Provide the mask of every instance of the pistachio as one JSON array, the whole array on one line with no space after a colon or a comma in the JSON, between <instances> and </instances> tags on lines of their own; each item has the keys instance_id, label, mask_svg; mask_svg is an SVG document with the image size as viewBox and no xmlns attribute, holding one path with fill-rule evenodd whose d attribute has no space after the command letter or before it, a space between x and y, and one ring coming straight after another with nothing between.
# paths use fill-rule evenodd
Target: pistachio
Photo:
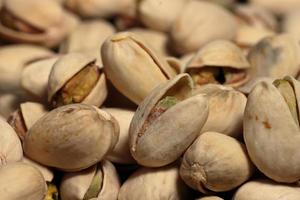
<instances>
[{"instance_id":1,"label":"pistachio","mask_svg":"<svg viewBox=\"0 0 300 200\"><path fill-rule=\"evenodd\" d=\"M300 36L299 21L300 20L298 20L300 16L299 13L299 8L295 10L295 11L287 13L283 18L282 27L283 31L292 35L299 41L300 39L299 34Z\"/></svg>"},{"instance_id":2,"label":"pistachio","mask_svg":"<svg viewBox=\"0 0 300 200\"><path fill-rule=\"evenodd\" d=\"M244 139L251 159L258 168L261 171L270 178L276 181L289 183L297 181L300 179L299 167L300 166L299 161L300 155L298 150L299 132L299 102L298 104L300 86L299 82L289 76L281 80L277 80L273 84L269 82L263 81L257 84L248 96L248 101L245 109L244 124ZM276 112L275 114L274 106L276 106Z\"/></svg>"},{"instance_id":3,"label":"pistachio","mask_svg":"<svg viewBox=\"0 0 300 200\"><path fill-rule=\"evenodd\" d=\"M109 161L104 160L101 163L79 172L68 173L63 176L60 188L61 200L88 200L95 199L116 200L119 192L120 184L118 176L115 168Z\"/></svg>"},{"instance_id":4,"label":"pistachio","mask_svg":"<svg viewBox=\"0 0 300 200\"><path fill-rule=\"evenodd\" d=\"M48 87L48 100L53 108L60 106L75 103L83 103L98 106L102 104L105 99L107 95L105 76L102 71L95 63L96 62L94 57L83 54L77 53L70 53L58 59L58 60L54 65L49 76Z\"/></svg>"},{"instance_id":5,"label":"pistachio","mask_svg":"<svg viewBox=\"0 0 300 200\"><path fill-rule=\"evenodd\" d=\"M13 163L5 165L0 167L0 175L1 177L0 182L1 198L8 200L41 200L45 198L47 187L42 175L36 168L24 163L18 162L17 163Z\"/></svg>"},{"instance_id":6,"label":"pistachio","mask_svg":"<svg viewBox=\"0 0 300 200\"><path fill-rule=\"evenodd\" d=\"M198 135L206 120L208 115L208 105L207 100L203 95L199 95L189 98L192 94L193 84L191 78L186 74L181 74L165 83L163 83L154 89L139 106L132 120L130 127L130 135L129 142L132 155L139 164L151 167L158 167L166 165L178 159L181 155L197 136Z\"/></svg>"},{"instance_id":7,"label":"pistachio","mask_svg":"<svg viewBox=\"0 0 300 200\"><path fill-rule=\"evenodd\" d=\"M191 52L196 51L201 47L207 43L217 39L233 39L236 33L237 29L237 22L233 15L224 8L213 3L203 1L191 0L186 5L181 13L177 18L173 24L171 31L172 48L179 54L186 54ZM220 19L222 19L222 23L220 23Z\"/></svg>"},{"instance_id":8,"label":"pistachio","mask_svg":"<svg viewBox=\"0 0 300 200\"><path fill-rule=\"evenodd\" d=\"M300 2L297 0L271 0L273 1L267 0L250 0L250 4L256 5L264 8L274 13L275 14L283 14L288 13L300 7Z\"/></svg>"},{"instance_id":9,"label":"pistachio","mask_svg":"<svg viewBox=\"0 0 300 200\"><path fill-rule=\"evenodd\" d=\"M175 76L175 73L165 60L160 58L151 50L147 47L146 43L130 32L122 32L114 35L106 40L101 49L102 60L104 65L104 70L108 78L117 89L124 95L137 104L139 104L150 92L157 85ZM145 78L146 74L148 78Z\"/></svg>"},{"instance_id":10,"label":"pistachio","mask_svg":"<svg viewBox=\"0 0 300 200\"><path fill-rule=\"evenodd\" d=\"M197 53L186 66L185 71L191 75L196 85L199 86L210 83L215 83L227 85L234 87L237 87L247 82L249 78L247 70L251 67L247 60L240 48L235 45L229 41L223 40L216 40L206 45L197 52Z\"/></svg>"},{"instance_id":11,"label":"pistachio","mask_svg":"<svg viewBox=\"0 0 300 200\"><path fill-rule=\"evenodd\" d=\"M44 165L58 168L64 171L78 171L89 167L103 159L103 157L117 144L119 133L119 126L117 122L110 114L95 107L83 104L71 104L53 110L42 117L29 129L23 144L23 148L26 155L30 158Z\"/></svg>"},{"instance_id":12,"label":"pistachio","mask_svg":"<svg viewBox=\"0 0 300 200\"><path fill-rule=\"evenodd\" d=\"M12 112L14 112L17 108L18 110L19 105L24 99L18 95L13 94L9 93L4 93L6 94L0 94L0 114L6 119L10 116Z\"/></svg>"},{"instance_id":13,"label":"pistachio","mask_svg":"<svg viewBox=\"0 0 300 200\"><path fill-rule=\"evenodd\" d=\"M247 154L246 148L240 142L233 138L223 134L215 132L206 132L199 136L184 154L183 160L180 169L180 174L185 183L194 189L204 193L211 191L219 192L232 190L249 179L253 172L253 166Z\"/></svg>"},{"instance_id":14,"label":"pistachio","mask_svg":"<svg viewBox=\"0 0 300 200\"><path fill-rule=\"evenodd\" d=\"M139 199L148 200L153 200L170 199L174 200L187 199L191 199L190 192L179 176L179 172L178 168L174 165L170 165L160 168L143 168L139 169L130 176L125 182L122 186L119 193L118 200L141 200Z\"/></svg>"}]
</instances>

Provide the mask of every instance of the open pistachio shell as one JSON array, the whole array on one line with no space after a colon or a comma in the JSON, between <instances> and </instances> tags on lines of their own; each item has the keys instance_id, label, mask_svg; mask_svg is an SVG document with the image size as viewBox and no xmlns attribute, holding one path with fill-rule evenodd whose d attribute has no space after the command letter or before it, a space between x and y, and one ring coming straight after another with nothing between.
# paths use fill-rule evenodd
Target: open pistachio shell
<instances>
[{"instance_id":1,"label":"open pistachio shell","mask_svg":"<svg viewBox=\"0 0 300 200\"><path fill-rule=\"evenodd\" d=\"M103 108L103 110L111 114L118 121L120 128L119 140L118 141L113 150L108 154L106 158L112 162L123 164L133 164L136 162L135 161L131 155L129 148L129 127L132 119L134 115L134 112L129 110L114 108Z\"/></svg>"},{"instance_id":2,"label":"open pistachio shell","mask_svg":"<svg viewBox=\"0 0 300 200\"><path fill-rule=\"evenodd\" d=\"M0 143L0 166L8 163L20 161L21 160L23 156L23 152L21 143L17 135L14 130L8 123L1 119L0 120L0 134L1 138Z\"/></svg>"},{"instance_id":3,"label":"open pistachio shell","mask_svg":"<svg viewBox=\"0 0 300 200\"><path fill-rule=\"evenodd\" d=\"M178 168L174 164L170 166L166 166L161 168L142 168L133 173L125 182L122 186L119 193L118 200L141 200L139 199L148 200L155 200L170 199L174 200L187 199L192 199L189 195L190 192L187 187L180 178Z\"/></svg>"},{"instance_id":4,"label":"open pistachio shell","mask_svg":"<svg viewBox=\"0 0 300 200\"><path fill-rule=\"evenodd\" d=\"M79 53L71 53L64 56L60 57L54 65L49 76L48 87L48 100L53 107L57 107L63 105L74 103L83 103L91 105L100 106L104 101L107 95L105 76L101 69L95 63L95 57Z\"/></svg>"},{"instance_id":5,"label":"open pistachio shell","mask_svg":"<svg viewBox=\"0 0 300 200\"><path fill-rule=\"evenodd\" d=\"M191 78L186 74L181 74L165 83L161 84L152 91L139 106L132 120L130 127L130 136L129 141L131 154L139 164L151 167L159 167L169 164L179 158L181 155L196 138L207 119L208 115L208 104L207 100L203 95L199 95L191 97L193 86Z\"/></svg>"},{"instance_id":6,"label":"open pistachio shell","mask_svg":"<svg viewBox=\"0 0 300 200\"><path fill-rule=\"evenodd\" d=\"M228 11L224 8L213 3L209 2L194 0L189 1L173 24L171 31L172 48L179 54L184 54L196 51L201 47L207 43L217 39L233 39L236 33L237 29L237 22L233 15ZM222 19L222 23L220 23L220 19Z\"/></svg>"},{"instance_id":7,"label":"open pistachio shell","mask_svg":"<svg viewBox=\"0 0 300 200\"><path fill-rule=\"evenodd\" d=\"M208 99L209 105L209 115L207 120L201 131L201 132L214 131L222 133L239 139L242 134L242 130L244 111L246 104L247 99L244 94L235 90L231 87L227 87L215 84L208 84L203 86L196 89L193 93L195 95L201 94L205 95Z\"/></svg>"},{"instance_id":8,"label":"open pistachio shell","mask_svg":"<svg viewBox=\"0 0 300 200\"><path fill-rule=\"evenodd\" d=\"M245 110L244 123L244 139L251 159L258 168L261 171L267 176L272 179L279 182L294 182L300 180L300 153L298 147L298 143L300 142L299 121L298 117L299 115L300 83L291 77L286 77L283 79L278 80L273 83L262 81L256 85L249 95ZM275 105L276 110L273 109Z\"/></svg>"},{"instance_id":9,"label":"open pistachio shell","mask_svg":"<svg viewBox=\"0 0 300 200\"><path fill-rule=\"evenodd\" d=\"M204 193L211 191L219 192L232 190L249 179L253 172L253 166L247 154L245 146L235 139L223 134L215 132L206 132L199 136L184 154L183 160L180 169L180 174L185 183L194 189Z\"/></svg>"},{"instance_id":10,"label":"open pistachio shell","mask_svg":"<svg viewBox=\"0 0 300 200\"><path fill-rule=\"evenodd\" d=\"M146 42L140 39L135 34L128 32L120 32L107 39L103 45L101 51L102 59L104 66L104 70L108 78L117 89L124 95L137 104L138 104L149 94L151 90L159 84L175 76L175 73L165 60L158 57L151 49L147 47Z\"/></svg>"},{"instance_id":11,"label":"open pistachio shell","mask_svg":"<svg viewBox=\"0 0 300 200\"><path fill-rule=\"evenodd\" d=\"M215 83L222 84L234 87L237 87L247 82L249 78L249 75L247 71L250 67L250 65L245 56L240 48L233 43L229 41L223 40L217 40L207 44L197 52L197 53L186 66L185 71L191 75L197 87L208 83Z\"/></svg>"},{"instance_id":12,"label":"open pistachio shell","mask_svg":"<svg viewBox=\"0 0 300 200\"><path fill-rule=\"evenodd\" d=\"M249 0L250 4L262 7L274 13L275 14L283 14L288 13L300 7L300 2L297 0Z\"/></svg>"},{"instance_id":13,"label":"open pistachio shell","mask_svg":"<svg viewBox=\"0 0 300 200\"><path fill-rule=\"evenodd\" d=\"M246 183L239 188L236 192L233 198L233 200L263 200L261 199L268 200L295 200L300 198L300 191L298 186L294 185L288 185L282 184L272 181L268 179L256 179L258 180L253 180Z\"/></svg>"},{"instance_id":14,"label":"open pistachio shell","mask_svg":"<svg viewBox=\"0 0 300 200\"><path fill-rule=\"evenodd\" d=\"M89 167L103 159L103 157L117 144L119 133L119 126L117 122L110 114L95 107L83 104L71 104L53 110L42 117L30 128L24 140L23 147L25 154L30 158L44 165L58 168L65 171L78 171Z\"/></svg>"},{"instance_id":15,"label":"open pistachio shell","mask_svg":"<svg viewBox=\"0 0 300 200\"><path fill-rule=\"evenodd\" d=\"M90 200L94 199L101 200L117 200L119 190L120 186L120 183L117 172L114 166L109 161L104 160L101 163L79 172L70 173L66 173L63 178L60 187L61 200Z\"/></svg>"},{"instance_id":16,"label":"open pistachio shell","mask_svg":"<svg viewBox=\"0 0 300 200\"><path fill-rule=\"evenodd\" d=\"M39 170L32 166L24 163L19 162L17 163L13 163L0 167L0 177L1 175L0 183L0 187L1 199L10 200L42 200L46 196L46 192L47 188L46 183L42 175Z\"/></svg>"}]
</instances>

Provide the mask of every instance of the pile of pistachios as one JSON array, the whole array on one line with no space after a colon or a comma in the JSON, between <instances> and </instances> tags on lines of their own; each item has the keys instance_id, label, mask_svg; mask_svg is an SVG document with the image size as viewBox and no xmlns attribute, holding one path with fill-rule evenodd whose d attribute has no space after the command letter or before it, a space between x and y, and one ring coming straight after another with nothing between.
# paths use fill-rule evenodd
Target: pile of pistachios
<instances>
[{"instance_id":1,"label":"pile of pistachios","mask_svg":"<svg viewBox=\"0 0 300 200\"><path fill-rule=\"evenodd\" d=\"M300 0L294 0L67 0L0 0L0 200L300 200L300 81Z\"/></svg>"}]
</instances>

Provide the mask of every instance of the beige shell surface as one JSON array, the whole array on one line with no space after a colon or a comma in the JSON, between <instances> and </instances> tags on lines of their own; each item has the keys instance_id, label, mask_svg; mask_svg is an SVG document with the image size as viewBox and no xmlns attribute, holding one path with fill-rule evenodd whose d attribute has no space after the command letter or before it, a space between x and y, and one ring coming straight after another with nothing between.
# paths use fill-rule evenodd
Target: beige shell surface
<instances>
[{"instance_id":1,"label":"beige shell surface","mask_svg":"<svg viewBox=\"0 0 300 200\"><path fill-rule=\"evenodd\" d=\"M113 150L107 155L107 159L113 162L124 164L132 164L136 163L136 162L131 155L129 148L129 127L132 119L134 115L134 111L116 108L103 108L103 110L111 114L118 121L120 128L119 140Z\"/></svg>"},{"instance_id":2,"label":"beige shell surface","mask_svg":"<svg viewBox=\"0 0 300 200\"><path fill-rule=\"evenodd\" d=\"M186 0L165 0L163 1L159 0L144 0L139 3L138 10L138 14L139 18L145 26L155 30L166 32L170 30L172 25L182 10L184 6L187 2Z\"/></svg>"},{"instance_id":3,"label":"beige shell surface","mask_svg":"<svg viewBox=\"0 0 300 200\"><path fill-rule=\"evenodd\" d=\"M186 74L180 74L169 81L156 87L145 99L140 105L133 118L130 127L130 135L129 142L132 155L137 161L140 164L146 166L157 167L166 165L178 159L185 150L193 141L196 138L204 124L208 116L208 104L207 100L203 95L199 95L189 98L187 98L191 95L193 86L191 78ZM166 96L175 96L180 102L168 109L154 121L150 124L144 133L140 133L144 124L149 116L151 111L159 101Z\"/></svg>"},{"instance_id":4,"label":"beige shell surface","mask_svg":"<svg viewBox=\"0 0 300 200\"><path fill-rule=\"evenodd\" d=\"M300 153L298 150L298 144L300 140L299 128L299 124L296 123L292 116L288 106L283 97L275 86L271 82L262 81L256 85L249 95L245 110L244 123L244 139L249 155L256 166L268 177L279 182L285 182L289 183L297 181L300 179L300 162ZM291 77L284 78L293 86L296 97L296 101L298 102L300 98L300 83ZM275 105L276 110L273 109Z\"/></svg>"},{"instance_id":5,"label":"beige shell surface","mask_svg":"<svg viewBox=\"0 0 300 200\"><path fill-rule=\"evenodd\" d=\"M151 50L147 47L146 42L140 39L135 34L128 32L122 32L114 35L106 40L102 47L101 52L105 72L107 77L120 92L134 102L138 104L146 97L155 86L175 76L175 73L165 60L160 58ZM145 77L147 74L147 80Z\"/></svg>"},{"instance_id":6,"label":"beige shell surface","mask_svg":"<svg viewBox=\"0 0 300 200\"><path fill-rule=\"evenodd\" d=\"M25 125L26 125L27 130L34 125L34 123L48 112L45 106L42 104L34 102L26 102L20 104L20 110L21 110Z\"/></svg>"},{"instance_id":7,"label":"beige shell surface","mask_svg":"<svg viewBox=\"0 0 300 200\"><path fill-rule=\"evenodd\" d=\"M180 169L180 174L185 183L194 189L204 193L211 191L217 192L228 191L237 187L250 178L253 173L253 166L247 154L247 151L244 145L237 140L221 133L213 132L207 132L200 135L184 154L183 160Z\"/></svg>"},{"instance_id":8,"label":"beige shell surface","mask_svg":"<svg viewBox=\"0 0 300 200\"><path fill-rule=\"evenodd\" d=\"M119 132L119 127L118 123L110 114L95 107L83 104L70 104L72 105L63 106L53 110L38 120L29 130L25 138L23 148L26 155L32 159L47 166L55 167L65 171L78 171L89 167L103 159L104 156L114 147L118 140Z\"/></svg>"},{"instance_id":9,"label":"beige shell surface","mask_svg":"<svg viewBox=\"0 0 300 200\"><path fill-rule=\"evenodd\" d=\"M160 168L142 168L133 173L125 182L121 187L118 198L118 200L153 200L170 199L175 200L186 199L190 199L189 194L190 192L187 187L179 177L179 171L177 167L173 165L174 166L168 166Z\"/></svg>"},{"instance_id":10,"label":"beige shell surface","mask_svg":"<svg viewBox=\"0 0 300 200\"><path fill-rule=\"evenodd\" d=\"M300 38L300 31L299 20L300 16L299 7L298 9L292 12L290 12L285 15L284 15L282 24L283 28L282 26L283 31L288 33L294 36L299 42Z\"/></svg>"},{"instance_id":11,"label":"beige shell surface","mask_svg":"<svg viewBox=\"0 0 300 200\"><path fill-rule=\"evenodd\" d=\"M274 13L275 14L283 14L288 13L300 7L300 2L297 0L251 0L248 2L254 5L260 6Z\"/></svg>"},{"instance_id":12,"label":"beige shell surface","mask_svg":"<svg viewBox=\"0 0 300 200\"><path fill-rule=\"evenodd\" d=\"M186 54L191 52L196 51L201 47L207 43L217 39L233 39L236 33L237 29L237 21L231 13L224 8L213 3L209 2L192 0L188 2L179 16L175 21L172 27L171 32L172 46L175 51L180 54ZM220 23L220 19L222 19L222 23Z\"/></svg>"},{"instance_id":13,"label":"beige shell surface","mask_svg":"<svg viewBox=\"0 0 300 200\"><path fill-rule=\"evenodd\" d=\"M1 137L0 146L0 166L5 165L9 163L16 162L21 160L23 156L23 152L21 142L13 128L5 121L1 119L0 120L0 133Z\"/></svg>"},{"instance_id":14,"label":"beige shell surface","mask_svg":"<svg viewBox=\"0 0 300 200\"><path fill-rule=\"evenodd\" d=\"M244 94L233 89L233 88L215 84L208 84L203 86L196 89L193 93L194 95L201 94L205 95L208 99L209 105L209 115L207 120L201 131L201 132L214 131L218 132L234 137L239 138L242 134L244 111L246 104L247 99Z\"/></svg>"},{"instance_id":15,"label":"beige shell surface","mask_svg":"<svg viewBox=\"0 0 300 200\"><path fill-rule=\"evenodd\" d=\"M37 61L30 64L26 66L22 72L21 77L21 86L27 91L41 99L45 99L47 95L48 80L52 67L59 57L51 57L53 58L48 58Z\"/></svg>"},{"instance_id":16,"label":"beige shell surface","mask_svg":"<svg viewBox=\"0 0 300 200\"><path fill-rule=\"evenodd\" d=\"M24 163L19 162L17 163L13 163L0 167L0 174L1 178L0 181L0 185L1 199L10 200L40 200L45 198L47 190L47 186L42 174L36 168Z\"/></svg>"},{"instance_id":17,"label":"beige shell surface","mask_svg":"<svg viewBox=\"0 0 300 200\"><path fill-rule=\"evenodd\" d=\"M288 185L282 184L272 181L268 179L257 179L248 182L241 186L236 192L233 198L233 200L263 200L261 199L268 200L295 200L300 198L300 191L298 186L294 185Z\"/></svg>"}]
</instances>

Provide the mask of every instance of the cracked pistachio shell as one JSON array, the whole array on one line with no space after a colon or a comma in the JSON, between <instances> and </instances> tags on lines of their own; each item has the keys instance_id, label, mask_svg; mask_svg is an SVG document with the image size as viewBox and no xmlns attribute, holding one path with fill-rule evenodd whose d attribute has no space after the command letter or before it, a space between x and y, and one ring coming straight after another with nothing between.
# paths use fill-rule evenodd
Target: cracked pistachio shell
<instances>
[{"instance_id":1,"label":"cracked pistachio shell","mask_svg":"<svg viewBox=\"0 0 300 200\"><path fill-rule=\"evenodd\" d=\"M0 177L1 175L0 183L0 187L1 199L10 200L42 200L46 196L46 192L47 188L46 183L42 175L39 170L32 166L24 163L19 162L17 163L13 163L0 167Z\"/></svg>"},{"instance_id":2,"label":"cracked pistachio shell","mask_svg":"<svg viewBox=\"0 0 300 200\"><path fill-rule=\"evenodd\" d=\"M258 168L261 171L270 178L278 182L294 182L300 180L300 154L299 149L300 135L298 118L299 112L300 87L300 83L291 77L285 77L284 79L276 81L285 83L285 89L277 89L272 83L263 81L256 85L249 95L244 116L244 140L251 159Z\"/></svg>"},{"instance_id":3,"label":"cracked pistachio shell","mask_svg":"<svg viewBox=\"0 0 300 200\"><path fill-rule=\"evenodd\" d=\"M213 3L209 2L199 1L193 0L188 2L181 13L178 17L173 24L171 31L171 44L173 49L179 54L186 54L191 52L196 51L205 44L214 40L221 39L233 39L237 31L237 21L231 13L224 8ZM219 23L221 19L222 23Z\"/></svg>"},{"instance_id":4,"label":"cracked pistachio shell","mask_svg":"<svg viewBox=\"0 0 300 200\"><path fill-rule=\"evenodd\" d=\"M1 47L0 52L0 91L7 92L12 92L17 90L21 90L20 82L22 71L27 63L36 60L43 58L52 56L54 53L47 49L39 46L27 45L22 44L20 45L12 45Z\"/></svg>"},{"instance_id":5,"label":"cracked pistachio shell","mask_svg":"<svg viewBox=\"0 0 300 200\"><path fill-rule=\"evenodd\" d=\"M80 53L71 53L60 57L57 61L53 66L51 72L49 76L48 87L48 101L55 107L60 106L60 102L56 102L56 96L61 96L65 99L64 95L70 95L71 101L73 103L83 103L91 105L100 106L104 101L107 95L107 92L105 76L101 69L95 64L96 60L93 56L88 55ZM88 86L89 88L84 88L84 91L84 92L89 91L89 93L83 96L82 92L74 94L76 89L79 90L83 90L77 86L81 84L73 85L68 85L73 78L89 66L92 65L96 67L96 72L97 80L91 85L90 83ZM62 105L63 104L69 104L68 99L63 101ZM81 86L86 87L87 84L82 83ZM75 89L71 88L75 86ZM87 81L85 77L85 82Z\"/></svg>"},{"instance_id":6,"label":"cracked pistachio shell","mask_svg":"<svg viewBox=\"0 0 300 200\"><path fill-rule=\"evenodd\" d=\"M195 140L206 121L208 116L208 103L206 97L203 95L199 95L191 97L192 93L193 85L191 78L186 74L181 74L166 82L161 84L152 91L139 106L132 120L130 127L129 140L130 150L132 155L139 164L150 167L159 167L169 164L179 158L188 147Z\"/></svg>"},{"instance_id":7,"label":"cracked pistachio shell","mask_svg":"<svg viewBox=\"0 0 300 200\"><path fill-rule=\"evenodd\" d=\"M191 74L196 86L197 86L209 83L218 83L233 87L237 87L247 82L249 78L248 69L251 67L246 57L240 48L233 43L229 41L223 40L217 40L209 43L199 50L187 65L184 72ZM210 72L213 70L219 70L215 73L221 73L222 78L217 79L221 75L215 75L214 72ZM198 75L199 71L203 73L194 79L194 75ZM212 73L207 77L206 73Z\"/></svg>"},{"instance_id":8,"label":"cracked pistachio shell","mask_svg":"<svg viewBox=\"0 0 300 200\"><path fill-rule=\"evenodd\" d=\"M190 191L180 178L178 168L174 165L157 168L143 168L139 169L130 176L121 187L118 198L118 200L141 200L139 199L148 200L156 200L169 199L176 200L187 199L191 199L189 196Z\"/></svg>"},{"instance_id":9,"label":"cracked pistachio shell","mask_svg":"<svg viewBox=\"0 0 300 200\"><path fill-rule=\"evenodd\" d=\"M285 14L290 12L300 7L300 1L296 0L250 0L249 2L250 4L262 7L274 13L275 14Z\"/></svg>"},{"instance_id":10,"label":"cracked pistachio shell","mask_svg":"<svg viewBox=\"0 0 300 200\"><path fill-rule=\"evenodd\" d=\"M274 182L268 179L256 179L258 180L253 180L246 183L239 188L236 192L233 198L233 200L263 200L261 199L268 200L293 200L300 199L300 191L298 186L294 185L281 184L276 182Z\"/></svg>"},{"instance_id":11,"label":"cracked pistachio shell","mask_svg":"<svg viewBox=\"0 0 300 200\"><path fill-rule=\"evenodd\" d=\"M244 145L237 140L221 133L213 132L206 132L199 136L184 154L180 169L180 174L185 183L194 189L207 194L209 191L220 192L232 190L237 187L250 178L254 170L253 166L247 154L247 151Z\"/></svg>"},{"instance_id":12,"label":"cracked pistachio shell","mask_svg":"<svg viewBox=\"0 0 300 200\"><path fill-rule=\"evenodd\" d=\"M195 200L224 200L224 199L217 196L208 196L204 197L198 198Z\"/></svg>"},{"instance_id":13,"label":"cracked pistachio shell","mask_svg":"<svg viewBox=\"0 0 300 200\"><path fill-rule=\"evenodd\" d=\"M180 13L187 2L186 0L166 0L162 1L158 0L143 0L139 3L138 10L138 16L142 23L147 27L151 29L152 29L165 32L169 32L171 28L172 25Z\"/></svg>"},{"instance_id":14,"label":"cracked pistachio shell","mask_svg":"<svg viewBox=\"0 0 300 200\"><path fill-rule=\"evenodd\" d=\"M104 66L104 70L108 78L117 89L125 96L137 104L139 104L150 92L153 89L159 84L175 76L175 73L165 60L159 57L147 46L145 41L142 40L134 34L129 32L120 32L107 39L103 45L101 51L102 59Z\"/></svg>"},{"instance_id":15,"label":"cracked pistachio shell","mask_svg":"<svg viewBox=\"0 0 300 200\"><path fill-rule=\"evenodd\" d=\"M166 62L171 66L176 73L177 75L184 72L184 68L185 66L184 62L180 59L175 57L169 56L170 57L165 57Z\"/></svg>"},{"instance_id":16,"label":"cracked pistachio shell","mask_svg":"<svg viewBox=\"0 0 300 200\"><path fill-rule=\"evenodd\" d=\"M23 152L21 143L17 135L14 130L8 123L1 119L0 120L0 134L1 138L0 143L0 166L9 163L16 162L21 160L23 156Z\"/></svg>"},{"instance_id":17,"label":"cracked pistachio shell","mask_svg":"<svg viewBox=\"0 0 300 200\"><path fill-rule=\"evenodd\" d=\"M113 150L108 154L106 158L112 162L123 164L134 164L136 163L132 156L131 155L129 148L129 127L132 119L134 115L133 111L117 108L103 108L103 110L111 114L118 121L120 128L120 130L119 139Z\"/></svg>"},{"instance_id":18,"label":"cracked pistachio shell","mask_svg":"<svg viewBox=\"0 0 300 200\"><path fill-rule=\"evenodd\" d=\"M120 183L118 175L116 170L112 163L105 160L95 166L89 168L79 172L70 173L66 173L63 177L60 187L60 194L62 200L90 200L90 198L86 199L84 198L88 191L90 187L95 176L100 176L98 181L101 186L98 196L91 199L100 200L117 200L118 195L120 187Z\"/></svg>"},{"instance_id":19,"label":"cracked pistachio shell","mask_svg":"<svg viewBox=\"0 0 300 200\"><path fill-rule=\"evenodd\" d=\"M208 84L203 86L196 89L193 93L195 95L201 94L205 95L208 99L209 109L209 113L208 118L206 122L201 131L203 133L209 131L214 131L222 133L239 139L242 133L242 130L244 111L246 104L247 99L243 93L237 91L230 87L227 87L215 84Z\"/></svg>"},{"instance_id":20,"label":"cracked pistachio shell","mask_svg":"<svg viewBox=\"0 0 300 200\"><path fill-rule=\"evenodd\" d=\"M64 171L78 171L89 167L103 159L104 156L112 149L113 149L118 140L119 134L119 126L117 122L110 114L95 107L83 104L70 104L72 105L63 106L53 110L42 117L30 128L25 138L23 145L24 153L30 158L44 165L58 168Z\"/></svg>"},{"instance_id":21,"label":"cracked pistachio shell","mask_svg":"<svg viewBox=\"0 0 300 200\"><path fill-rule=\"evenodd\" d=\"M7 40L12 42L29 43L41 45L49 47L54 47L58 45L70 32L77 24L77 18L72 14L62 9L61 5L60 5L52 0L25 0L27 1L19 0L4 0L3 6L0 14L2 17L0 21L0 37ZM34 7L34 13L32 10Z\"/></svg>"},{"instance_id":22,"label":"cracked pistachio shell","mask_svg":"<svg viewBox=\"0 0 300 200\"><path fill-rule=\"evenodd\" d=\"M298 9L292 12L290 12L285 15L284 15L282 24L283 28L282 26L283 31L292 35L299 41L300 39L300 24L299 20L300 16L300 10L298 7Z\"/></svg>"},{"instance_id":23,"label":"cracked pistachio shell","mask_svg":"<svg viewBox=\"0 0 300 200\"><path fill-rule=\"evenodd\" d=\"M50 57L33 62L27 65L22 72L21 77L21 84L22 88L31 94L42 100L46 99L47 97L47 93L48 81L49 75L54 64L57 60L60 57Z\"/></svg>"}]
</instances>

